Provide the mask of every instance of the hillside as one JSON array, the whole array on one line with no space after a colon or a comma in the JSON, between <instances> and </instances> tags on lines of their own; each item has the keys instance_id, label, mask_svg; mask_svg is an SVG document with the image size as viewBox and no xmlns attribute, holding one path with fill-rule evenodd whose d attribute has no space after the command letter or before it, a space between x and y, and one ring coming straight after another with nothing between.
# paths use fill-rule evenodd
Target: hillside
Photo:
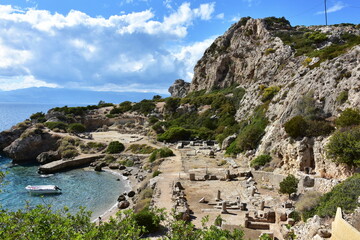
<instances>
[{"instance_id":1,"label":"hillside","mask_svg":"<svg viewBox=\"0 0 360 240\"><path fill-rule=\"evenodd\" d=\"M321 125L328 124L333 125L332 120L339 116L342 111L348 108L359 108L360 104L360 29L360 25L343 24L332 26L314 26L308 27L300 26L292 27L286 19L269 17L265 19L244 18L230 27L224 35L217 38L211 46L205 51L204 55L197 63L194 70L194 77L189 88L190 94L204 90L208 92L236 85L245 90L244 96L238 100L236 112L236 122L249 121L258 107L265 107L268 123L258 146L248 151L239 151L235 153L244 152L238 157L248 160L259 154L271 153L274 159L275 172L295 172L310 167L318 174L328 177L344 177L350 174L349 167L335 164L326 158L324 147L328 141L329 132L311 134L307 137L294 139L287 136L283 125L294 116L300 115L312 121L313 128L317 128Z\"/></svg>"}]
</instances>

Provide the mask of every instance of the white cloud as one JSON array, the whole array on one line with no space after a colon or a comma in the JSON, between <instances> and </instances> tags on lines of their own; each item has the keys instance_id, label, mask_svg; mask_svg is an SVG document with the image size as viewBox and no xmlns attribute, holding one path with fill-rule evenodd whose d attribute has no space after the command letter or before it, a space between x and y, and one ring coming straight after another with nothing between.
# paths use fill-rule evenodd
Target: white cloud
<instances>
[{"instance_id":1,"label":"white cloud","mask_svg":"<svg viewBox=\"0 0 360 240\"><path fill-rule=\"evenodd\" d=\"M242 1L247 3L249 7L252 7L253 5L257 5L262 1L260 0L244 0Z\"/></svg>"},{"instance_id":2,"label":"white cloud","mask_svg":"<svg viewBox=\"0 0 360 240\"><path fill-rule=\"evenodd\" d=\"M51 84L44 82L46 81L37 80L32 76L22 76L8 77L4 77L0 76L0 90L6 91L10 91L12 90L28 88L33 87L45 87L54 88L58 88L60 87L56 84Z\"/></svg>"},{"instance_id":3,"label":"white cloud","mask_svg":"<svg viewBox=\"0 0 360 240\"><path fill-rule=\"evenodd\" d=\"M182 75L187 75L186 79L192 79L193 75L193 69L198 60L201 58L204 52L211 44L214 41L215 37L212 37L201 42L197 42L191 45L182 47L178 52L173 55L180 61L185 62L187 67L182 70L184 71Z\"/></svg>"},{"instance_id":4,"label":"white cloud","mask_svg":"<svg viewBox=\"0 0 360 240\"><path fill-rule=\"evenodd\" d=\"M211 3L209 4L201 4L199 8L194 10L195 15L200 17L203 20L207 20L211 19L211 15L212 15L215 9L215 3Z\"/></svg>"},{"instance_id":5,"label":"white cloud","mask_svg":"<svg viewBox=\"0 0 360 240\"><path fill-rule=\"evenodd\" d=\"M225 16L224 13L219 13L221 14L218 14L214 17L217 19L224 19Z\"/></svg>"},{"instance_id":6,"label":"white cloud","mask_svg":"<svg viewBox=\"0 0 360 240\"><path fill-rule=\"evenodd\" d=\"M189 81L192 69L197 59L200 58L206 44L210 45L210 41L194 44L190 52L190 46L182 47L183 39L188 33L188 29L197 19L204 20L211 20L215 7L214 3L202 4L197 8L191 8L190 3L184 3L170 15L164 17L162 21L154 20L155 14L150 10L120 15L115 15L108 18L100 17L91 17L82 12L72 10L66 15L35 9L20 10L8 5L0 5L0 79L0 89L7 90L36 86L59 87L68 87L88 89L115 89L119 91L124 89L144 91L157 89L159 93L168 88L172 81L178 78L183 78Z\"/></svg>"},{"instance_id":7,"label":"white cloud","mask_svg":"<svg viewBox=\"0 0 360 240\"><path fill-rule=\"evenodd\" d=\"M331 13L339 11L346 7L346 5L344 3L340 2L336 2L333 6L327 9L327 13ZM318 15L323 14L326 12L324 11L319 11L315 14Z\"/></svg>"}]
</instances>

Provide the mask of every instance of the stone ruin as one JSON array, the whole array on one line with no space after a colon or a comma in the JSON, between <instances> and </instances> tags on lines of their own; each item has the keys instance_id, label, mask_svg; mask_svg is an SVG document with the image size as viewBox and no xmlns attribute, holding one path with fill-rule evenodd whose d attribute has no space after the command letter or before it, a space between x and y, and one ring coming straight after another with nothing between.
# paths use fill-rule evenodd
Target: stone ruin
<instances>
[{"instance_id":1,"label":"stone ruin","mask_svg":"<svg viewBox=\"0 0 360 240\"><path fill-rule=\"evenodd\" d=\"M187 198L186 200L184 189L180 182L176 182L173 187L172 196L172 200L174 201L174 205L173 207L175 210L176 216L180 219L185 221L189 221L190 219L190 215L191 211L187 202Z\"/></svg>"}]
</instances>

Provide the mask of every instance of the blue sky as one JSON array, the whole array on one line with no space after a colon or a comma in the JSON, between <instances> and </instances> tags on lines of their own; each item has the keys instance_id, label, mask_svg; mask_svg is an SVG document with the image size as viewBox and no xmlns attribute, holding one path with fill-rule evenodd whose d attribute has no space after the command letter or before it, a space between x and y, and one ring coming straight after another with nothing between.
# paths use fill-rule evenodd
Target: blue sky
<instances>
[{"instance_id":1,"label":"blue sky","mask_svg":"<svg viewBox=\"0 0 360 240\"><path fill-rule=\"evenodd\" d=\"M6 0L0 0L0 91L8 91L33 87L41 87L122 92L152 92L164 94L175 79L181 78L191 82L194 65L214 39L225 32L231 25L242 17L264 18L268 16L285 17L294 25L317 25L324 24L324 0L302 0L296 1L274 0L234 0L212 1L198 0L186 1L164 0ZM327 0L329 25L342 22L360 24L360 0L339 1L335 0Z\"/></svg>"}]
</instances>

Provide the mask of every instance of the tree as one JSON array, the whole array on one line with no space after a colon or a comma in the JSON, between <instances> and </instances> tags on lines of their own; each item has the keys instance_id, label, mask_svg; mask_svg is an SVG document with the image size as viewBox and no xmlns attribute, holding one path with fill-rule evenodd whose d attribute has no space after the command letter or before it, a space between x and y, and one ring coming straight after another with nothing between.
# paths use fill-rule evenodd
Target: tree
<instances>
[{"instance_id":1,"label":"tree","mask_svg":"<svg viewBox=\"0 0 360 240\"><path fill-rule=\"evenodd\" d=\"M345 129L338 131L332 135L329 142L326 146L326 151L327 157L331 158L335 162L340 163L344 163L350 166L360 166L360 127L354 127L356 128Z\"/></svg>"},{"instance_id":2,"label":"tree","mask_svg":"<svg viewBox=\"0 0 360 240\"><path fill-rule=\"evenodd\" d=\"M303 137L306 135L306 130L307 132L308 125L304 118L301 116L299 115L292 118L284 124L284 127L286 132L290 137L294 138Z\"/></svg>"},{"instance_id":3,"label":"tree","mask_svg":"<svg viewBox=\"0 0 360 240\"><path fill-rule=\"evenodd\" d=\"M76 133L81 133L86 131L86 127L83 124L79 123L72 123L72 125L71 123L67 129L67 132Z\"/></svg>"},{"instance_id":4,"label":"tree","mask_svg":"<svg viewBox=\"0 0 360 240\"><path fill-rule=\"evenodd\" d=\"M110 142L106 151L108 153L113 154L122 152L125 148L123 144L118 141L112 141L114 142Z\"/></svg>"},{"instance_id":5,"label":"tree","mask_svg":"<svg viewBox=\"0 0 360 240\"><path fill-rule=\"evenodd\" d=\"M295 176L291 174L290 174L281 182L280 183L280 193L289 194L290 197L290 194L297 192L297 189L299 180L295 178Z\"/></svg>"},{"instance_id":6,"label":"tree","mask_svg":"<svg viewBox=\"0 0 360 240\"><path fill-rule=\"evenodd\" d=\"M336 125L340 127L346 127L360 124L360 112L358 109L346 108L341 114L335 121Z\"/></svg>"}]
</instances>

